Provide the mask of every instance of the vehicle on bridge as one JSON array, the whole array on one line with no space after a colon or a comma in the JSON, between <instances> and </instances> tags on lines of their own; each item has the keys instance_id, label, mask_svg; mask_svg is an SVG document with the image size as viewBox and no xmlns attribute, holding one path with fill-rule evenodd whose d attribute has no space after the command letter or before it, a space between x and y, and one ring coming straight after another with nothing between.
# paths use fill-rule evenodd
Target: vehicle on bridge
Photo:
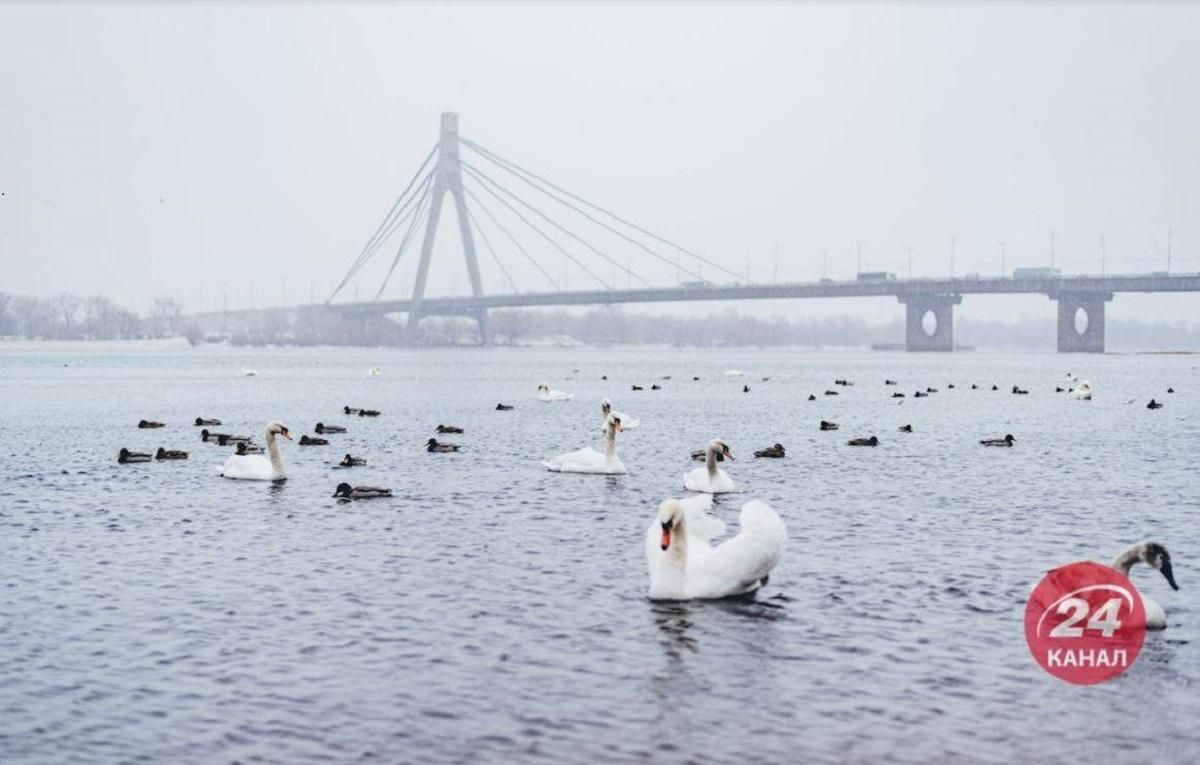
<instances>
[{"instance_id":1,"label":"vehicle on bridge","mask_svg":"<svg viewBox=\"0 0 1200 765\"><path fill-rule=\"evenodd\" d=\"M690 281L680 281L679 286L684 289L702 289L712 287L713 283L707 280L694 280Z\"/></svg>"},{"instance_id":2,"label":"vehicle on bridge","mask_svg":"<svg viewBox=\"0 0 1200 765\"><path fill-rule=\"evenodd\" d=\"M859 272L857 275L857 281L896 281L896 274L889 272Z\"/></svg>"},{"instance_id":3,"label":"vehicle on bridge","mask_svg":"<svg viewBox=\"0 0 1200 765\"><path fill-rule=\"evenodd\" d=\"M1013 269L1013 279L1034 279L1057 278L1061 277L1061 270L1056 268L1048 267L1027 267Z\"/></svg>"}]
</instances>

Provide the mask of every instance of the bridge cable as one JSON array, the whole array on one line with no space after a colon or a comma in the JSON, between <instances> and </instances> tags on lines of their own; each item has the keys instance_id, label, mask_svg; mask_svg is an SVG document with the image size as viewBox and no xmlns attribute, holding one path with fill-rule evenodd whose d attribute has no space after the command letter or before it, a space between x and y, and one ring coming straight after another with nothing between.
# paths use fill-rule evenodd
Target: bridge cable
<instances>
[{"instance_id":1,"label":"bridge cable","mask_svg":"<svg viewBox=\"0 0 1200 765\"><path fill-rule=\"evenodd\" d=\"M477 180L489 182L562 232L578 242L609 263L623 271L630 276L636 278L649 288L653 286L642 277L617 261L599 250L581 237L563 226L511 191L469 163L459 161Z\"/></svg>"},{"instance_id":2,"label":"bridge cable","mask_svg":"<svg viewBox=\"0 0 1200 765\"><path fill-rule=\"evenodd\" d=\"M432 196L428 187L426 187L411 219L407 230L402 239L395 256L381 285L375 296L375 300L379 300L401 257L411 242L420 223L427 215Z\"/></svg>"},{"instance_id":3,"label":"bridge cable","mask_svg":"<svg viewBox=\"0 0 1200 765\"><path fill-rule=\"evenodd\" d=\"M562 245L539 228L506 200L498 194L489 186L480 181L480 187L486 190L521 220L555 248L565 257L598 282L607 290L612 290L611 286L566 250ZM468 168L468 176L475 177L472 171Z\"/></svg>"},{"instance_id":4,"label":"bridge cable","mask_svg":"<svg viewBox=\"0 0 1200 765\"><path fill-rule=\"evenodd\" d=\"M507 279L514 294L517 294L519 291L509 272L500 259L484 229L480 226L473 213L469 208L465 208L467 212L468 221L483 240L488 250L492 256L500 270Z\"/></svg>"},{"instance_id":5,"label":"bridge cable","mask_svg":"<svg viewBox=\"0 0 1200 765\"><path fill-rule=\"evenodd\" d=\"M465 192L488 216L496 227L500 229L533 266L543 275L556 291L561 291L561 289L553 278L545 270L525 249L516 238L502 223L470 188L463 187Z\"/></svg>"},{"instance_id":6,"label":"bridge cable","mask_svg":"<svg viewBox=\"0 0 1200 765\"><path fill-rule=\"evenodd\" d=\"M393 216L397 213L397 209L413 186L420 177L438 149L438 144L435 143L405 188L397 198L392 207L364 246L356 262L356 265L371 256L366 254L368 249L375 245L381 234Z\"/></svg>"},{"instance_id":7,"label":"bridge cable","mask_svg":"<svg viewBox=\"0 0 1200 765\"><path fill-rule=\"evenodd\" d=\"M416 208L410 209L410 205L421 196L428 187L434 176L435 170L430 170L421 182L416 194L409 197L397 212L396 205L382 224L377 234L383 231L382 236L373 236L337 287L326 301L327 304L333 299L367 261L376 254L379 248L412 213Z\"/></svg>"},{"instance_id":8,"label":"bridge cable","mask_svg":"<svg viewBox=\"0 0 1200 765\"><path fill-rule=\"evenodd\" d=\"M507 165L511 172L518 171L533 178L563 194L643 234L701 262L738 279L743 279L749 284L755 283L746 275L738 274L699 254L691 251L612 212L571 192L470 140L460 135L459 141L495 163Z\"/></svg>"},{"instance_id":9,"label":"bridge cable","mask_svg":"<svg viewBox=\"0 0 1200 765\"><path fill-rule=\"evenodd\" d=\"M703 276L699 272L691 270L680 263L651 249L643 243L590 214L585 210L549 190L541 184L547 182L528 177L522 169L514 166L510 167L480 152L481 157L492 162L496 167L507 171L533 188L606 230L637 247L653 257L694 278L703 280ZM730 273L735 276L741 277L736 274Z\"/></svg>"}]
</instances>

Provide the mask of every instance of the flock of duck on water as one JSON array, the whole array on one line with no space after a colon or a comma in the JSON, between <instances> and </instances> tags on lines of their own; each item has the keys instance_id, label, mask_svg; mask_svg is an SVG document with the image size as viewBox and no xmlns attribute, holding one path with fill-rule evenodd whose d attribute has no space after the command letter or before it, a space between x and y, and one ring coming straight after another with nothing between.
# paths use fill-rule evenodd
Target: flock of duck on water
<instances>
[{"instance_id":1,"label":"flock of duck on water","mask_svg":"<svg viewBox=\"0 0 1200 765\"><path fill-rule=\"evenodd\" d=\"M754 499L740 507L738 534L716 545L712 542L726 533L725 523L711 512L713 495L735 491L735 482L718 464L735 458L730 447L722 438L714 438L703 449L692 452L690 457L706 464L683 474L683 487L694 495L663 500L645 536L645 552L650 581L649 598L665 600L712 599L751 594L766 585L784 550L788 532L779 514L765 503ZM192 425L199 428L202 442L235 447L220 469L223 477L237 480L284 481L287 477L276 437L292 440L289 428L275 420L264 430L264 447L253 443L251 437L209 431L222 425L219 419L197 417ZM627 470L615 452L618 433L638 428L641 420L613 409L609 399L601 401L604 451L587 447L546 459L542 464L549 471L559 473L623 474ZM1156 542L1143 542L1126 549L1111 566L1127 577L1134 565L1141 562L1160 572L1174 590L1178 590L1167 549ZM331 496L344 501L391 497L391 489L340 482ZM118 463L188 459L187 451L159 448L155 454L120 449ZM302 434L298 443L302 446L325 446L331 442L323 436L347 433L347 427L317 422L312 436ZM1164 609L1144 596L1147 628L1162 629L1167 625ZM543 383L537 387L537 399L547 404L574 400L574 394L556 390ZM1092 400L1094 390L1089 382L1071 378L1072 388L1056 387L1056 393L1069 392L1075 399ZM425 443L427 453L457 453L461 445L432 438ZM754 458L778 459L786 457L786 447L777 443L754 452ZM981 446L1012 447L1016 441L1013 435L980 439ZM379 417L379 410L344 406L345 416ZM367 459L347 453L338 465L341 469L367 465ZM848 440L850 446L876 447L880 439L873 435ZM462 427L440 424L434 429L438 435L463 434ZM164 428L162 421L140 420L138 429ZM839 424L821 419L820 431L839 430ZM929 387L915 392L913 397L926 397L939 391ZM835 387L854 386L852 380L835 380ZM514 405L498 403L495 411L511 411ZM1027 395L1029 391L1013 385L1012 395ZM899 426L900 433L914 433L911 424ZM1148 409L1162 409L1162 404L1151 398ZM730 369L725 375L739 378L743 373ZM823 391L827 397L840 395L833 389ZM896 386L898 382L888 379L884 385ZM905 394L896 392L892 398L903 398Z\"/></svg>"}]
</instances>

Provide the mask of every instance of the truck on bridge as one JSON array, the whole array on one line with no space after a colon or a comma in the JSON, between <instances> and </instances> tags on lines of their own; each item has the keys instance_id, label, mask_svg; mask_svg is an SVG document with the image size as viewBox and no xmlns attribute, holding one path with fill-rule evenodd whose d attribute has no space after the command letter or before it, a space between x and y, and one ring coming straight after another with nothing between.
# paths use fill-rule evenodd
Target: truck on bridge
<instances>
[{"instance_id":1,"label":"truck on bridge","mask_svg":"<svg viewBox=\"0 0 1200 765\"><path fill-rule=\"evenodd\" d=\"M859 272L857 275L857 281L896 281L896 274L889 272Z\"/></svg>"}]
</instances>

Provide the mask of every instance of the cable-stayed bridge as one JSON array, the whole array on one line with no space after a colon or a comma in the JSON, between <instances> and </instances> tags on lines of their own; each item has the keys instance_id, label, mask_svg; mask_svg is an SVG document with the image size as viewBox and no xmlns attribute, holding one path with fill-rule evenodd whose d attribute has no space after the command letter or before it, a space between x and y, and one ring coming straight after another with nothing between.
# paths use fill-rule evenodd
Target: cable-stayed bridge
<instances>
[{"instance_id":1,"label":"cable-stayed bridge","mask_svg":"<svg viewBox=\"0 0 1200 765\"><path fill-rule=\"evenodd\" d=\"M906 306L906 349L948 352L953 349L953 308L968 294L1044 294L1058 304L1058 350L1065 352L1103 352L1105 304L1118 292L1200 292L1200 274L1171 275L1166 273L1116 276L1064 276L1050 269L1027 269L1016 277L896 279L892 274L860 274L856 280L758 284L724 264L674 242L572 192L459 134L457 114L443 113L439 138L326 302L320 306L301 306L300 310L327 310L358 317L403 313L413 335L424 316L467 316L478 322L480 343L491 343L488 313L492 308L669 302L893 296ZM453 202L471 292L469 296L433 297L425 295L438 227L447 197ZM373 301L338 302L337 297L381 252L387 265ZM418 260L410 298L384 299L385 291L403 257L411 251ZM511 292L492 294L484 293L477 243L481 243ZM585 289L568 289L551 272L568 263L592 283ZM516 263L543 282L532 290L521 290L512 275ZM627 254L624 260L613 254L615 246ZM663 285L664 271L672 281Z\"/></svg>"}]
</instances>

